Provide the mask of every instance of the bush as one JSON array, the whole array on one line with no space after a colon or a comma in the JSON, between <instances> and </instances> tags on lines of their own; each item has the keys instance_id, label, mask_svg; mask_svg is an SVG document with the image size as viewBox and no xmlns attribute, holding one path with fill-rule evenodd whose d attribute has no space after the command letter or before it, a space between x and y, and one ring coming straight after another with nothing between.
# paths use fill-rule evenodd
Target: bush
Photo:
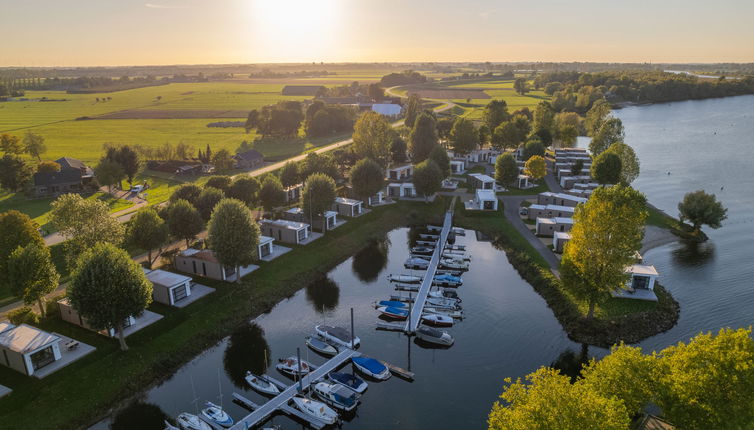
<instances>
[{"instance_id":1,"label":"bush","mask_svg":"<svg viewBox=\"0 0 754 430\"><path fill-rule=\"evenodd\" d=\"M11 323L17 325L24 323L32 325L38 324L40 320L39 315L34 312L30 306L24 306L8 313L7 316Z\"/></svg>"},{"instance_id":2,"label":"bush","mask_svg":"<svg viewBox=\"0 0 754 430\"><path fill-rule=\"evenodd\" d=\"M52 318L56 318L60 316L59 311L58 301L65 297L65 293L61 293L47 299L46 299L44 304L46 317L48 319Z\"/></svg>"}]
</instances>

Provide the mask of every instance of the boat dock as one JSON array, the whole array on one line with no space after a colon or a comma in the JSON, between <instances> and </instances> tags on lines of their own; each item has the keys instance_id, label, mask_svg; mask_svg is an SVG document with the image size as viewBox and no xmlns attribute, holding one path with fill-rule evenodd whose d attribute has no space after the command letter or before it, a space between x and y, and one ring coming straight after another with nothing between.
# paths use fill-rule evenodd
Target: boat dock
<instances>
[{"instance_id":1,"label":"boat dock","mask_svg":"<svg viewBox=\"0 0 754 430\"><path fill-rule=\"evenodd\" d=\"M289 386L277 381L269 380L276 385L281 384L284 390L279 394L262 405L257 404L237 393L233 393L234 398L253 412L238 421L229 429L234 430L245 430L255 426L266 419L277 410L293 415L306 421L314 428L320 429L326 425L323 421L305 414L290 406L289 403L294 396L300 392L298 387L302 386L305 392L316 381L322 378L342 365L352 358L361 354L355 350L344 348L341 352L308 374L302 377L301 381Z\"/></svg>"}]
</instances>

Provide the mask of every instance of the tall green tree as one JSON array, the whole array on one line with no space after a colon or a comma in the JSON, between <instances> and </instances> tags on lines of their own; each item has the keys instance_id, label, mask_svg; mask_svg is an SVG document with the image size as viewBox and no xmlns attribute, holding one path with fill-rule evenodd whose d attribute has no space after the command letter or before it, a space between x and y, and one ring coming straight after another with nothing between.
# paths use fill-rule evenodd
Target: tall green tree
<instances>
[{"instance_id":1,"label":"tall green tree","mask_svg":"<svg viewBox=\"0 0 754 430\"><path fill-rule=\"evenodd\" d=\"M593 104L587 113L584 123L585 128L589 136L594 136L610 114L611 110L610 104L604 99L600 99L593 103Z\"/></svg>"},{"instance_id":2,"label":"tall green tree","mask_svg":"<svg viewBox=\"0 0 754 430\"><path fill-rule=\"evenodd\" d=\"M355 195L366 201L370 197L374 195L384 187L384 172L379 164L370 159L362 159L353 167L350 173L350 179Z\"/></svg>"},{"instance_id":3,"label":"tall green tree","mask_svg":"<svg viewBox=\"0 0 754 430\"><path fill-rule=\"evenodd\" d=\"M596 189L586 203L577 206L574 216L574 225L570 233L571 239L565 248L561 262L562 285L572 294L588 303L588 318L592 319L596 305L603 302L610 297L610 293L621 288L627 279L625 268L632 263L636 251L640 249L647 215L645 196L632 188L618 185L609 188L601 187Z\"/></svg>"},{"instance_id":4,"label":"tall green tree","mask_svg":"<svg viewBox=\"0 0 754 430\"><path fill-rule=\"evenodd\" d=\"M407 146L405 140L399 135L396 132L390 146L391 159L391 163L395 164L399 164L407 162Z\"/></svg>"},{"instance_id":5,"label":"tall green tree","mask_svg":"<svg viewBox=\"0 0 754 430\"><path fill-rule=\"evenodd\" d=\"M360 116L355 125L353 136L353 143L354 151L363 158L370 158L376 161L382 166L386 166L388 162L390 154L390 145L392 144L394 131L384 116L372 111L367 111Z\"/></svg>"},{"instance_id":6,"label":"tall green tree","mask_svg":"<svg viewBox=\"0 0 754 430\"><path fill-rule=\"evenodd\" d=\"M109 243L99 243L83 254L79 264L73 273L68 295L72 306L87 323L97 330L115 329L123 352L128 350L124 334L125 323L129 317L139 317L152 301L152 284L146 277L141 267L131 259L127 252Z\"/></svg>"},{"instance_id":7,"label":"tall green tree","mask_svg":"<svg viewBox=\"0 0 754 430\"><path fill-rule=\"evenodd\" d=\"M678 205L681 222L689 221L692 225L696 235L700 232L701 226L705 224L714 229L720 228L723 220L727 219L727 209L723 207L722 203L717 200L715 194L707 193L703 190L699 190L685 194L683 199Z\"/></svg>"},{"instance_id":8,"label":"tall green tree","mask_svg":"<svg viewBox=\"0 0 754 430\"><path fill-rule=\"evenodd\" d=\"M417 119L422 111L422 100L416 92L409 94L406 106L404 124L409 128L413 128Z\"/></svg>"},{"instance_id":9,"label":"tall green tree","mask_svg":"<svg viewBox=\"0 0 754 430\"><path fill-rule=\"evenodd\" d=\"M258 224L254 221L250 211L243 202L235 199L223 199L217 206L208 225L208 238L209 248L213 250L215 256L222 265L235 267L236 282L240 284L240 267L252 264L257 256L257 246L259 242L260 231Z\"/></svg>"},{"instance_id":10,"label":"tall green tree","mask_svg":"<svg viewBox=\"0 0 754 430\"><path fill-rule=\"evenodd\" d=\"M285 203L285 192L279 179L273 175L267 175L262 182L259 194L259 199L262 206L265 211L269 212Z\"/></svg>"},{"instance_id":11,"label":"tall green tree","mask_svg":"<svg viewBox=\"0 0 754 430\"><path fill-rule=\"evenodd\" d=\"M212 187L220 190L226 193L230 187L233 180L231 176L225 175L214 175L210 176L205 184L206 187Z\"/></svg>"},{"instance_id":12,"label":"tall green tree","mask_svg":"<svg viewBox=\"0 0 754 430\"><path fill-rule=\"evenodd\" d=\"M318 216L331 209L336 197L336 185L334 179L324 174L318 173L310 176L306 179L302 195L303 211L308 220Z\"/></svg>"},{"instance_id":13,"label":"tall green tree","mask_svg":"<svg viewBox=\"0 0 754 430\"><path fill-rule=\"evenodd\" d=\"M149 269L154 263L161 253L163 247L168 241L170 232L167 223L159 216L154 208L147 207L140 210L129 220L126 232L126 242L140 249L147 250ZM153 250L158 250L155 254L153 259Z\"/></svg>"},{"instance_id":14,"label":"tall green tree","mask_svg":"<svg viewBox=\"0 0 754 430\"><path fill-rule=\"evenodd\" d=\"M612 144L624 141L625 135L624 128L620 119L611 116L601 123L600 128L593 134L592 139L589 145L589 149L594 157L598 156L609 148Z\"/></svg>"},{"instance_id":15,"label":"tall green tree","mask_svg":"<svg viewBox=\"0 0 754 430\"><path fill-rule=\"evenodd\" d=\"M491 143L493 147L500 150L516 148L521 140L520 130L515 125L515 124L509 121L506 121L501 123L498 127L494 129L491 139Z\"/></svg>"},{"instance_id":16,"label":"tall green tree","mask_svg":"<svg viewBox=\"0 0 754 430\"><path fill-rule=\"evenodd\" d=\"M172 202L168 208L166 214L166 221L170 235L177 239L185 240L187 248L190 244L190 241L194 239L204 228L204 221L199 212L189 201L183 199L179 199Z\"/></svg>"},{"instance_id":17,"label":"tall green tree","mask_svg":"<svg viewBox=\"0 0 754 430\"><path fill-rule=\"evenodd\" d=\"M502 123L509 120L511 116L508 110L507 103L503 100L491 100L486 106L483 112L483 122L490 130L494 130Z\"/></svg>"},{"instance_id":18,"label":"tall green tree","mask_svg":"<svg viewBox=\"0 0 754 430\"><path fill-rule=\"evenodd\" d=\"M441 169L433 160L429 159L417 164L414 170L413 181L417 194L424 196L426 202L430 196L441 190L443 176Z\"/></svg>"},{"instance_id":19,"label":"tall green tree","mask_svg":"<svg viewBox=\"0 0 754 430\"><path fill-rule=\"evenodd\" d=\"M545 177L546 173L546 162L544 158L538 155L534 155L525 162L524 168L524 172L535 180L539 180Z\"/></svg>"},{"instance_id":20,"label":"tall green tree","mask_svg":"<svg viewBox=\"0 0 754 430\"><path fill-rule=\"evenodd\" d=\"M510 185L518 178L519 170L517 163L511 153L507 152L497 156L495 167L495 180L506 186Z\"/></svg>"},{"instance_id":21,"label":"tall green tree","mask_svg":"<svg viewBox=\"0 0 754 430\"><path fill-rule=\"evenodd\" d=\"M451 172L450 159L446 150L442 147L438 145L433 149L428 158L430 160L434 161L440 169L444 178L450 177Z\"/></svg>"},{"instance_id":22,"label":"tall green tree","mask_svg":"<svg viewBox=\"0 0 754 430\"><path fill-rule=\"evenodd\" d=\"M18 137L10 134L5 133L0 136L0 151L7 155L19 155L24 152L24 148Z\"/></svg>"},{"instance_id":23,"label":"tall green tree","mask_svg":"<svg viewBox=\"0 0 754 430\"><path fill-rule=\"evenodd\" d=\"M422 113L417 117L414 127L410 133L409 138L409 152L411 152L413 161L418 162L425 161L431 152L438 143L435 121L433 117L426 113Z\"/></svg>"},{"instance_id":24,"label":"tall green tree","mask_svg":"<svg viewBox=\"0 0 754 430\"><path fill-rule=\"evenodd\" d=\"M21 297L27 306L37 301L41 316L45 317L45 307L43 301L44 296L54 291L58 285L59 275L52 261L49 249L45 246L35 243L30 243L25 246L16 248L11 254L8 261L6 274L13 294L17 297Z\"/></svg>"},{"instance_id":25,"label":"tall green tree","mask_svg":"<svg viewBox=\"0 0 754 430\"><path fill-rule=\"evenodd\" d=\"M227 191L227 196L244 202L249 208L255 208L258 202L258 194L261 187L260 183L255 177L247 176L240 176L234 179Z\"/></svg>"},{"instance_id":26,"label":"tall green tree","mask_svg":"<svg viewBox=\"0 0 754 430\"><path fill-rule=\"evenodd\" d=\"M533 138L526 142L524 146L523 155L523 159L527 161L534 156L545 157L545 147L539 139Z\"/></svg>"},{"instance_id":27,"label":"tall green tree","mask_svg":"<svg viewBox=\"0 0 754 430\"><path fill-rule=\"evenodd\" d=\"M451 136L451 132L453 127L455 123L455 119L452 117L442 117L437 120L436 125L438 137L441 142L447 143Z\"/></svg>"},{"instance_id":28,"label":"tall green tree","mask_svg":"<svg viewBox=\"0 0 754 430\"><path fill-rule=\"evenodd\" d=\"M235 166L235 162L232 155L227 149L222 149L213 155L212 159L212 163L219 172L226 172L232 170Z\"/></svg>"},{"instance_id":29,"label":"tall green tree","mask_svg":"<svg viewBox=\"0 0 754 430\"><path fill-rule=\"evenodd\" d=\"M103 158L94 169L94 173L95 177L99 183L108 187L108 191L112 193L112 186L121 182L125 177L125 173L121 165L114 161L104 158Z\"/></svg>"},{"instance_id":30,"label":"tall green tree","mask_svg":"<svg viewBox=\"0 0 754 430\"><path fill-rule=\"evenodd\" d=\"M32 157L37 158L38 162L41 162L41 155L45 153L47 149L43 136L33 133L30 131L25 134L23 140L24 152Z\"/></svg>"},{"instance_id":31,"label":"tall green tree","mask_svg":"<svg viewBox=\"0 0 754 430\"><path fill-rule=\"evenodd\" d=\"M117 146L107 144L105 145L106 151L105 158L121 165L125 174L129 184L133 184L133 180L134 178L142 168L141 161L138 154L134 149L127 145Z\"/></svg>"},{"instance_id":32,"label":"tall green tree","mask_svg":"<svg viewBox=\"0 0 754 430\"><path fill-rule=\"evenodd\" d=\"M294 162L287 162L281 170L280 181L283 187L290 187L301 183L301 179L299 175L299 171L298 164Z\"/></svg>"},{"instance_id":33,"label":"tall green tree","mask_svg":"<svg viewBox=\"0 0 754 430\"><path fill-rule=\"evenodd\" d=\"M225 198L225 194L222 190L212 187L205 187L199 195L194 205L201 215L205 222L209 220L215 207L221 200Z\"/></svg>"},{"instance_id":34,"label":"tall green tree","mask_svg":"<svg viewBox=\"0 0 754 430\"><path fill-rule=\"evenodd\" d=\"M0 160L0 187L12 192L16 192L22 190L25 185L29 183L34 173L34 169L30 164L26 163L22 157L18 155L6 153Z\"/></svg>"},{"instance_id":35,"label":"tall green tree","mask_svg":"<svg viewBox=\"0 0 754 430\"><path fill-rule=\"evenodd\" d=\"M528 84L526 78L519 78L515 79L513 87L516 92L520 95L523 95L530 91L529 90Z\"/></svg>"},{"instance_id":36,"label":"tall green tree","mask_svg":"<svg viewBox=\"0 0 754 430\"><path fill-rule=\"evenodd\" d=\"M170 202L174 202L178 200L184 200L188 202L193 205L197 200L203 189L197 185L192 183L180 185L171 195L170 198Z\"/></svg>"},{"instance_id":37,"label":"tall green tree","mask_svg":"<svg viewBox=\"0 0 754 430\"><path fill-rule=\"evenodd\" d=\"M621 181L622 164L620 158L616 153L610 152L604 152L595 158L594 162L591 167L591 174L594 180L601 184L615 184Z\"/></svg>"},{"instance_id":38,"label":"tall green tree","mask_svg":"<svg viewBox=\"0 0 754 430\"><path fill-rule=\"evenodd\" d=\"M536 107L533 116L532 133L538 136L547 147L552 143L552 138L555 120L555 112L551 104L545 101L541 101Z\"/></svg>"},{"instance_id":39,"label":"tall green tree","mask_svg":"<svg viewBox=\"0 0 754 430\"><path fill-rule=\"evenodd\" d=\"M616 142L611 145L606 152L613 153L619 157L621 162L621 167L620 182L625 185L629 185L640 175L640 162L635 152L632 147L622 142Z\"/></svg>"},{"instance_id":40,"label":"tall green tree","mask_svg":"<svg viewBox=\"0 0 754 430\"><path fill-rule=\"evenodd\" d=\"M44 240L40 234L38 224L32 220L29 216L16 210L11 210L0 213L0 274L6 274L8 271L8 261L12 252L18 248L33 244L40 246L44 246ZM0 284L10 288L7 276L0 276Z\"/></svg>"},{"instance_id":41,"label":"tall green tree","mask_svg":"<svg viewBox=\"0 0 754 430\"><path fill-rule=\"evenodd\" d=\"M474 123L470 120L460 117L458 117L454 123L450 135L450 145L454 152L462 154L468 154L477 148L479 144L479 136Z\"/></svg>"}]
</instances>

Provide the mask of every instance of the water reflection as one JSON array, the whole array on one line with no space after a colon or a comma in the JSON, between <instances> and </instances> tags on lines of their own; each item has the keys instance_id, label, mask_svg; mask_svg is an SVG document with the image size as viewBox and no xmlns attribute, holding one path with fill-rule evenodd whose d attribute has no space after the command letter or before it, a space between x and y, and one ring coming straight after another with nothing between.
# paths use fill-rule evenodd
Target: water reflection
<instances>
[{"instance_id":1,"label":"water reflection","mask_svg":"<svg viewBox=\"0 0 754 430\"><path fill-rule=\"evenodd\" d=\"M687 267L695 267L705 264L715 256L715 245L710 241L702 243L694 241L681 241L682 245L674 250L673 251L673 259L678 264Z\"/></svg>"},{"instance_id":2,"label":"water reflection","mask_svg":"<svg viewBox=\"0 0 754 430\"><path fill-rule=\"evenodd\" d=\"M110 427L111 430L163 430L165 426L164 422L166 421L176 424L159 406L141 401L135 401L125 408L119 411L114 417Z\"/></svg>"},{"instance_id":3,"label":"water reflection","mask_svg":"<svg viewBox=\"0 0 754 430\"><path fill-rule=\"evenodd\" d=\"M265 356L269 363L270 350L269 346L264 336L264 330L255 323L247 323L232 333L229 339L228 345L224 353L223 362L226 373L235 386L242 389L246 385L244 377L247 371L257 374L262 374L266 372Z\"/></svg>"},{"instance_id":4,"label":"water reflection","mask_svg":"<svg viewBox=\"0 0 754 430\"><path fill-rule=\"evenodd\" d=\"M379 273L387 267L388 257L388 251L390 244L390 240L385 236L380 239L370 241L367 247L355 254L352 261L352 270L363 283L371 283L377 280Z\"/></svg>"},{"instance_id":5,"label":"water reflection","mask_svg":"<svg viewBox=\"0 0 754 430\"><path fill-rule=\"evenodd\" d=\"M582 368L589 361L588 348L588 344L582 344L579 352L569 348L562 352L550 365L550 367L559 370L561 374L571 377L571 382L575 382L576 378L580 376Z\"/></svg>"},{"instance_id":6,"label":"water reflection","mask_svg":"<svg viewBox=\"0 0 754 430\"><path fill-rule=\"evenodd\" d=\"M338 306L340 294L340 290L337 284L331 279L329 277L323 276L323 277L312 283L306 287L306 298L308 302L310 302L315 310L320 313L333 310Z\"/></svg>"}]
</instances>

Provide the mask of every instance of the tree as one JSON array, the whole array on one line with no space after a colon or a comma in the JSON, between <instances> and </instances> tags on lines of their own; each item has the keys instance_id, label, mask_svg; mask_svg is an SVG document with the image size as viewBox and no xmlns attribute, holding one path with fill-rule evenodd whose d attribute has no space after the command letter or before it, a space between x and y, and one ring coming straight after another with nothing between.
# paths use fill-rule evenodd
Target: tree
<instances>
[{"instance_id":1,"label":"tree","mask_svg":"<svg viewBox=\"0 0 754 430\"><path fill-rule=\"evenodd\" d=\"M193 205L197 200L202 190L198 185L191 183L187 184L184 184L178 187L173 193L170 197L170 201L174 202L178 200L184 200L188 202Z\"/></svg>"},{"instance_id":2,"label":"tree","mask_svg":"<svg viewBox=\"0 0 754 430\"><path fill-rule=\"evenodd\" d=\"M578 135L578 129L574 125L570 124L562 123L564 124L559 124L555 131L555 137L560 143L561 147L572 147L576 143Z\"/></svg>"},{"instance_id":3,"label":"tree","mask_svg":"<svg viewBox=\"0 0 754 430\"><path fill-rule=\"evenodd\" d=\"M450 177L451 172L450 159L446 150L442 147L438 145L434 148L430 154L428 159L434 161L440 169L444 178Z\"/></svg>"},{"instance_id":4,"label":"tree","mask_svg":"<svg viewBox=\"0 0 754 430\"><path fill-rule=\"evenodd\" d=\"M11 210L0 213L0 273L8 273L8 261L11 255L17 248L29 245L35 245L44 246L44 241L39 232L39 226L27 215L16 210ZM6 277L0 277L0 284L10 287Z\"/></svg>"},{"instance_id":5,"label":"tree","mask_svg":"<svg viewBox=\"0 0 754 430\"><path fill-rule=\"evenodd\" d=\"M483 113L483 123L491 130L495 130L502 122L510 120L510 115L507 108L507 103L503 100L491 100L486 106Z\"/></svg>"},{"instance_id":6,"label":"tree","mask_svg":"<svg viewBox=\"0 0 754 430\"><path fill-rule=\"evenodd\" d=\"M207 187L213 187L222 191L226 193L231 185L232 181L231 177L227 175L216 175L208 178L208 179L205 185Z\"/></svg>"},{"instance_id":7,"label":"tree","mask_svg":"<svg viewBox=\"0 0 754 430\"><path fill-rule=\"evenodd\" d=\"M546 162L544 158L538 155L534 155L525 162L524 168L524 172L528 175L537 180L544 178L546 174Z\"/></svg>"},{"instance_id":8,"label":"tree","mask_svg":"<svg viewBox=\"0 0 754 430\"><path fill-rule=\"evenodd\" d=\"M601 184L615 184L620 182L621 176L622 166L620 157L616 154L611 152L604 152L596 157L592 166L591 167L591 174L595 181Z\"/></svg>"},{"instance_id":9,"label":"tree","mask_svg":"<svg viewBox=\"0 0 754 430\"><path fill-rule=\"evenodd\" d=\"M534 134L538 136L547 147L552 143L552 134L554 127L554 123L555 113L551 104L545 101L541 101L534 110L532 129Z\"/></svg>"},{"instance_id":10,"label":"tree","mask_svg":"<svg viewBox=\"0 0 754 430\"><path fill-rule=\"evenodd\" d=\"M12 192L16 192L22 189L32 178L34 171L33 167L27 163L18 155L6 153L0 160L0 187Z\"/></svg>"},{"instance_id":11,"label":"tree","mask_svg":"<svg viewBox=\"0 0 754 430\"><path fill-rule=\"evenodd\" d=\"M384 187L384 173L380 165L370 159L362 159L353 167L350 173L350 178L353 189L355 195L361 198L365 201L370 197L374 195Z\"/></svg>"},{"instance_id":12,"label":"tree","mask_svg":"<svg viewBox=\"0 0 754 430\"><path fill-rule=\"evenodd\" d=\"M242 176L235 179L227 190L227 196L244 202L249 208L253 208L257 205L258 199L258 194L261 186L256 178L249 176Z\"/></svg>"},{"instance_id":13,"label":"tree","mask_svg":"<svg viewBox=\"0 0 754 430\"><path fill-rule=\"evenodd\" d=\"M336 186L334 180L325 174L317 173L308 177L305 182L304 188L302 193L303 209L305 216L309 219L321 215L332 207L336 197Z\"/></svg>"},{"instance_id":14,"label":"tree","mask_svg":"<svg viewBox=\"0 0 754 430\"><path fill-rule=\"evenodd\" d=\"M604 122L610 114L611 110L610 104L604 99L598 99L587 112L584 124L588 136L594 136L598 131Z\"/></svg>"},{"instance_id":15,"label":"tree","mask_svg":"<svg viewBox=\"0 0 754 430\"><path fill-rule=\"evenodd\" d=\"M301 181L299 174L298 164L294 162L287 162L281 170L280 179L282 186L286 188L299 184Z\"/></svg>"},{"instance_id":16,"label":"tree","mask_svg":"<svg viewBox=\"0 0 754 430\"><path fill-rule=\"evenodd\" d=\"M124 334L125 322L131 317L139 317L152 301L152 284L146 277L141 267L131 259L127 252L110 243L100 243L84 253L78 266L73 274L68 294L72 307L96 330L115 329L119 339L121 350L128 351Z\"/></svg>"},{"instance_id":17,"label":"tree","mask_svg":"<svg viewBox=\"0 0 754 430\"><path fill-rule=\"evenodd\" d=\"M225 193L221 190L211 187L205 187L199 195L194 205L199 212L205 222L209 220L214 209L214 208L221 200L225 198Z\"/></svg>"},{"instance_id":18,"label":"tree","mask_svg":"<svg viewBox=\"0 0 754 430\"><path fill-rule=\"evenodd\" d=\"M376 101L381 101L385 96L384 90L382 89L378 83L373 83L368 85L368 96L372 99Z\"/></svg>"},{"instance_id":19,"label":"tree","mask_svg":"<svg viewBox=\"0 0 754 430\"><path fill-rule=\"evenodd\" d=\"M390 145L391 163L398 164L406 162L407 158L407 146L405 142L396 132Z\"/></svg>"},{"instance_id":20,"label":"tree","mask_svg":"<svg viewBox=\"0 0 754 430\"><path fill-rule=\"evenodd\" d=\"M428 201L428 197L438 192L441 188L443 177L441 169L433 160L429 159L417 164L414 170L413 183L418 194L424 196L426 201Z\"/></svg>"},{"instance_id":21,"label":"tree","mask_svg":"<svg viewBox=\"0 0 754 430\"><path fill-rule=\"evenodd\" d=\"M414 128L415 123L422 111L422 103L421 99L417 93L409 94L406 106L405 117L404 124L409 128Z\"/></svg>"},{"instance_id":22,"label":"tree","mask_svg":"<svg viewBox=\"0 0 754 430\"><path fill-rule=\"evenodd\" d=\"M69 265L73 265L78 257L86 250L91 249L99 242L105 242L120 246L124 238L125 228L118 220L110 216L109 206L103 201L96 199L85 199L77 194L64 194L51 203L50 221L57 229L60 234L68 239L65 243L66 255Z\"/></svg>"},{"instance_id":23,"label":"tree","mask_svg":"<svg viewBox=\"0 0 754 430\"><path fill-rule=\"evenodd\" d=\"M608 149L613 144L617 142L623 142L625 135L623 126L620 119L614 117L610 117L602 122L601 126L593 136L589 145L589 149L593 156L597 156Z\"/></svg>"},{"instance_id":24,"label":"tree","mask_svg":"<svg viewBox=\"0 0 754 430\"><path fill-rule=\"evenodd\" d=\"M126 232L126 242L140 249L147 250L149 267L150 269L161 253L163 247L168 241L170 232L167 224L157 213L155 209L148 207L140 210L129 220ZM158 250L153 259L153 250Z\"/></svg>"},{"instance_id":25,"label":"tree","mask_svg":"<svg viewBox=\"0 0 754 430\"><path fill-rule=\"evenodd\" d=\"M278 178L273 175L267 175L262 182L259 194L259 199L264 210L268 212L285 203L286 194Z\"/></svg>"},{"instance_id":26,"label":"tree","mask_svg":"<svg viewBox=\"0 0 754 430\"><path fill-rule=\"evenodd\" d=\"M223 199L217 206L208 224L208 239L209 247L214 253L219 262L226 266L235 266L236 282L240 284L240 267L252 264L257 256L257 249L260 233L258 224L254 221L251 212L243 202L235 199Z\"/></svg>"},{"instance_id":27,"label":"tree","mask_svg":"<svg viewBox=\"0 0 754 430\"><path fill-rule=\"evenodd\" d=\"M41 315L45 317L45 308L42 300L46 294L51 293L58 285L59 275L52 261L49 249L45 246L37 243L30 243L26 246L16 248L8 259L6 275L13 294L17 297L21 297L26 305L37 302Z\"/></svg>"},{"instance_id":28,"label":"tree","mask_svg":"<svg viewBox=\"0 0 754 430\"><path fill-rule=\"evenodd\" d=\"M95 168L94 173L97 182L108 187L108 192L112 192L112 186L117 183L119 183L124 179L125 175L123 168L119 163L103 158Z\"/></svg>"},{"instance_id":29,"label":"tree","mask_svg":"<svg viewBox=\"0 0 754 430\"><path fill-rule=\"evenodd\" d=\"M41 161L37 166L37 173L52 173L59 172L61 168L60 164L56 162L52 161Z\"/></svg>"},{"instance_id":30,"label":"tree","mask_svg":"<svg viewBox=\"0 0 754 430\"><path fill-rule=\"evenodd\" d=\"M355 125L353 136L353 143L354 151L363 158L371 158L376 161L382 166L386 166L390 153L390 146L393 140L394 131L384 116L372 111L367 111L360 116Z\"/></svg>"},{"instance_id":31,"label":"tree","mask_svg":"<svg viewBox=\"0 0 754 430\"><path fill-rule=\"evenodd\" d=\"M632 147L622 142L616 142L609 147L606 152L617 154L621 162L620 182L626 185L630 184L639 176L640 170L640 163L638 158Z\"/></svg>"},{"instance_id":32,"label":"tree","mask_svg":"<svg viewBox=\"0 0 754 430\"><path fill-rule=\"evenodd\" d=\"M113 161L121 165L129 183L132 184L134 178L141 168L141 163L137 152L127 145L125 145L118 147L106 144L106 153L105 158L111 161Z\"/></svg>"},{"instance_id":33,"label":"tree","mask_svg":"<svg viewBox=\"0 0 754 430\"><path fill-rule=\"evenodd\" d=\"M442 117L437 120L436 125L438 137L442 142L448 142L451 136L451 131L456 121L451 117Z\"/></svg>"},{"instance_id":34,"label":"tree","mask_svg":"<svg viewBox=\"0 0 754 430\"><path fill-rule=\"evenodd\" d=\"M481 124L478 129L478 133L479 145L483 146L490 142L491 135L491 131L490 130L487 126L486 124Z\"/></svg>"},{"instance_id":35,"label":"tree","mask_svg":"<svg viewBox=\"0 0 754 430\"><path fill-rule=\"evenodd\" d=\"M625 269L634 259L634 253L640 248L647 214L645 196L632 188L618 185L609 188L598 187L587 202L578 206L575 211L571 239L565 248L561 262L562 286L572 294L588 303L588 311L587 318L593 318L595 306L610 297L610 293L621 288L627 279Z\"/></svg>"},{"instance_id":36,"label":"tree","mask_svg":"<svg viewBox=\"0 0 754 430\"><path fill-rule=\"evenodd\" d=\"M414 127L410 133L409 138L409 148L414 162L420 162L427 159L427 158L438 142L436 131L435 119L430 115L426 113L422 113L416 120Z\"/></svg>"},{"instance_id":37,"label":"tree","mask_svg":"<svg viewBox=\"0 0 754 430\"><path fill-rule=\"evenodd\" d=\"M231 170L235 167L235 162L230 152L225 149L220 149L212 158L212 163L218 171L222 172L226 172Z\"/></svg>"},{"instance_id":38,"label":"tree","mask_svg":"<svg viewBox=\"0 0 754 430\"><path fill-rule=\"evenodd\" d=\"M689 221L692 224L695 234L699 234L702 225L705 224L714 229L720 228L723 220L727 219L727 209L723 207L721 202L717 201L716 196L703 190L696 191L687 193L678 205L681 222Z\"/></svg>"},{"instance_id":39,"label":"tree","mask_svg":"<svg viewBox=\"0 0 754 430\"><path fill-rule=\"evenodd\" d=\"M24 148L17 136L7 134L3 133L5 134L0 135L0 151L7 155L19 155L24 152Z\"/></svg>"},{"instance_id":40,"label":"tree","mask_svg":"<svg viewBox=\"0 0 754 430\"><path fill-rule=\"evenodd\" d=\"M619 399L601 395L586 384L578 381L572 385L569 377L561 374L556 370L544 367L526 376L524 383L520 378L513 383L509 377L504 381L508 384L500 398L504 400L505 406L496 401L488 418L488 428L496 430L529 430L536 429L559 430L629 430L630 420L628 411Z\"/></svg>"},{"instance_id":41,"label":"tree","mask_svg":"<svg viewBox=\"0 0 754 430\"><path fill-rule=\"evenodd\" d=\"M526 78L517 78L514 82L513 88L519 95L523 95L529 92L528 84Z\"/></svg>"},{"instance_id":42,"label":"tree","mask_svg":"<svg viewBox=\"0 0 754 430\"><path fill-rule=\"evenodd\" d=\"M545 157L545 148L541 141L537 139L531 139L524 144L523 156L524 160L528 160L534 156Z\"/></svg>"},{"instance_id":43,"label":"tree","mask_svg":"<svg viewBox=\"0 0 754 430\"><path fill-rule=\"evenodd\" d=\"M506 186L510 185L518 178L519 170L517 163L511 153L507 152L497 156L495 167L495 180Z\"/></svg>"},{"instance_id":44,"label":"tree","mask_svg":"<svg viewBox=\"0 0 754 430\"><path fill-rule=\"evenodd\" d=\"M247 134L252 130L252 129L257 127L258 123L259 112L255 109L250 111L244 124L244 128Z\"/></svg>"},{"instance_id":45,"label":"tree","mask_svg":"<svg viewBox=\"0 0 754 430\"><path fill-rule=\"evenodd\" d=\"M315 173L322 173L333 178L335 178L339 176L338 168L335 163L332 156L328 154L319 154L311 151L303 161L300 167L300 178L304 179Z\"/></svg>"},{"instance_id":46,"label":"tree","mask_svg":"<svg viewBox=\"0 0 754 430\"><path fill-rule=\"evenodd\" d=\"M41 163L41 155L47 151L43 136L35 134L29 131L25 135L23 139L24 152L29 155L36 158Z\"/></svg>"},{"instance_id":47,"label":"tree","mask_svg":"<svg viewBox=\"0 0 754 430\"><path fill-rule=\"evenodd\" d=\"M467 154L476 149L479 144L479 135L472 121L458 116L453 126L450 135L450 144L453 151L462 154Z\"/></svg>"},{"instance_id":48,"label":"tree","mask_svg":"<svg viewBox=\"0 0 754 430\"><path fill-rule=\"evenodd\" d=\"M177 239L185 240L187 248L190 244L190 241L194 239L204 228L204 221L196 208L188 200L179 199L172 202L168 208L166 214L166 221L170 235Z\"/></svg>"},{"instance_id":49,"label":"tree","mask_svg":"<svg viewBox=\"0 0 754 430\"><path fill-rule=\"evenodd\" d=\"M511 148L516 148L521 140L521 136L518 128L511 121L506 121L501 123L498 127L494 129L491 140L491 143L494 148L501 150Z\"/></svg>"}]
</instances>

